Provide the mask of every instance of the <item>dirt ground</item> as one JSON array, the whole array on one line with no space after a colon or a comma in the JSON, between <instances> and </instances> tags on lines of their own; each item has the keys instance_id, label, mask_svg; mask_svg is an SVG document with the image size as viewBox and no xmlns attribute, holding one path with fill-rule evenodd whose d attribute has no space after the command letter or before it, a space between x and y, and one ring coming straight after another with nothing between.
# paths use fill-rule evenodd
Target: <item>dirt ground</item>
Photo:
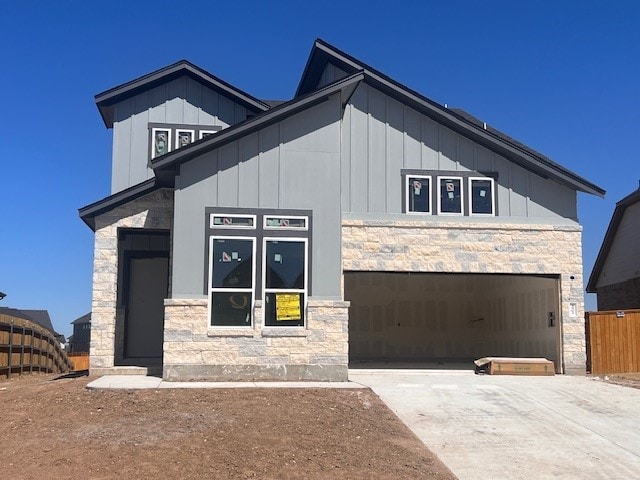
<instances>
[{"instance_id":1,"label":"dirt ground","mask_svg":"<svg viewBox=\"0 0 640 480\"><path fill-rule=\"evenodd\" d=\"M599 379L607 382L640 389L640 372L636 373L607 374L599 375L597 376Z\"/></svg>"},{"instance_id":2,"label":"dirt ground","mask_svg":"<svg viewBox=\"0 0 640 480\"><path fill-rule=\"evenodd\" d=\"M59 379L55 376L35 374L0 381L0 443L3 447L0 457L0 470L3 478L111 479L115 478L182 479L456 479L453 475L370 390L296 389L242 389L101 391L85 389L91 378Z\"/></svg>"}]
</instances>

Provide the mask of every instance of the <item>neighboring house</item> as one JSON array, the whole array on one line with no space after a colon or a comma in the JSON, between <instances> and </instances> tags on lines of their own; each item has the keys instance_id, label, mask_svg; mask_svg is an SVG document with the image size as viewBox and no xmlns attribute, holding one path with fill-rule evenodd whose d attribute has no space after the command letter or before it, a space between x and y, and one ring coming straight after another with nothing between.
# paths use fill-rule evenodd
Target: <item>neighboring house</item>
<instances>
[{"instance_id":1,"label":"neighboring house","mask_svg":"<svg viewBox=\"0 0 640 480\"><path fill-rule=\"evenodd\" d=\"M465 113L439 105L323 41L316 40L293 99L283 103L261 101L184 60L97 95L96 103L107 128L113 129L112 195L80 209L80 216L95 233L91 347L91 374L114 373L121 366L162 366L164 379L295 379L346 380L350 361L465 361L485 355L549 357L560 371L585 371L581 227L577 219L577 191L603 196L601 188Z\"/></svg>"},{"instance_id":2,"label":"neighboring house","mask_svg":"<svg viewBox=\"0 0 640 480\"><path fill-rule=\"evenodd\" d=\"M602 311L609 310L640 309L640 188L621 200L617 203L587 285L587 292L597 294L597 308Z\"/></svg>"},{"instance_id":3,"label":"neighboring house","mask_svg":"<svg viewBox=\"0 0 640 480\"><path fill-rule=\"evenodd\" d=\"M3 314L28 320L46 329L52 333L58 342L62 345L65 343L65 335L55 332L51 319L47 310L33 310L17 309L5 307L0 307L0 314Z\"/></svg>"},{"instance_id":4,"label":"neighboring house","mask_svg":"<svg viewBox=\"0 0 640 480\"><path fill-rule=\"evenodd\" d=\"M73 328L73 334L69 338L69 352L73 353L84 352L89 352L91 327L91 312L80 317L72 322Z\"/></svg>"}]
</instances>

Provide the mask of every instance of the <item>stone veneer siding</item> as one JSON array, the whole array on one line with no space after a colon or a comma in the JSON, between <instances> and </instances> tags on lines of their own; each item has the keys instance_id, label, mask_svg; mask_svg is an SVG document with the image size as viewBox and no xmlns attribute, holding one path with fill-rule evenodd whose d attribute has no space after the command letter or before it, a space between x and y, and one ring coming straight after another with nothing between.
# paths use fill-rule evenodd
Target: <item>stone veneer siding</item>
<instances>
[{"instance_id":1,"label":"stone veneer siding","mask_svg":"<svg viewBox=\"0 0 640 480\"><path fill-rule=\"evenodd\" d=\"M343 270L348 271L368 271L526 274L551 274L560 276L563 372L584 373L586 366L586 353L583 300L581 227L577 225L547 225L504 223L473 223L450 221L443 222L423 221L385 221L343 220L342 237ZM569 311L570 303L577 304L578 315L572 318Z\"/></svg>"},{"instance_id":2,"label":"stone veneer siding","mask_svg":"<svg viewBox=\"0 0 640 480\"><path fill-rule=\"evenodd\" d=\"M117 304L118 264L118 228L171 229L173 221L173 191L169 189L160 189L139 198L95 218L94 263L90 353L90 374L101 374L108 373L122 356L123 311Z\"/></svg>"},{"instance_id":3,"label":"stone veneer siding","mask_svg":"<svg viewBox=\"0 0 640 480\"><path fill-rule=\"evenodd\" d=\"M626 281L610 285L599 287L596 288L598 310L602 311L611 310L640 309L640 278L634 278Z\"/></svg>"},{"instance_id":4,"label":"stone veneer siding","mask_svg":"<svg viewBox=\"0 0 640 480\"><path fill-rule=\"evenodd\" d=\"M209 328L207 299L166 299L165 304L165 328L163 370L163 378L167 380L215 380L219 381L258 380L293 380L348 381L348 302L309 300L307 308L307 328L264 327L262 302L257 300L254 310L254 326L250 328Z\"/></svg>"}]
</instances>

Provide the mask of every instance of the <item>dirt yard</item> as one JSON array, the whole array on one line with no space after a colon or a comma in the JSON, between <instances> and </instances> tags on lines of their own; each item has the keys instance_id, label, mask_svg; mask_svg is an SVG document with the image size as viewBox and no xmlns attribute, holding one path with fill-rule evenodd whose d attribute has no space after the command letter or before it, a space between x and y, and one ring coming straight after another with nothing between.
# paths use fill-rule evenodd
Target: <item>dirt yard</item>
<instances>
[{"instance_id":1,"label":"dirt yard","mask_svg":"<svg viewBox=\"0 0 640 480\"><path fill-rule=\"evenodd\" d=\"M3 478L112 479L116 478L181 479L455 479L452 474L400 421L370 390L293 389L155 390L134 391L86 390L89 378L58 379L54 376L34 375L0 380L0 469Z\"/></svg>"}]
</instances>

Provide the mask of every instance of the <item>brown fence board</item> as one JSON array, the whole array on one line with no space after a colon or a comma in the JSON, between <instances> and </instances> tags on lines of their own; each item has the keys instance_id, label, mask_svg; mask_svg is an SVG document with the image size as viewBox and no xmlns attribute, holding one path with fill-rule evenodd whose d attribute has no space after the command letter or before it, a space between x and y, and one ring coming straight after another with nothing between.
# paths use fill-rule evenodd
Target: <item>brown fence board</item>
<instances>
[{"instance_id":1,"label":"brown fence board","mask_svg":"<svg viewBox=\"0 0 640 480\"><path fill-rule=\"evenodd\" d=\"M587 355L587 364L592 374L619 373L640 372L640 310L627 310L619 312L614 311L598 312L587 312L586 317Z\"/></svg>"},{"instance_id":2,"label":"brown fence board","mask_svg":"<svg viewBox=\"0 0 640 480\"><path fill-rule=\"evenodd\" d=\"M21 374L25 372L38 371L53 373L61 373L69 371L71 364L66 354L51 332L28 320L18 318L0 314L0 374L4 374L8 377L15 373Z\"/></svg>"},{"instance_id":3,"label":"brown fence board","mask_svg":"<svg viewBox=\"0 0 640 480\"><path fill-rule=\"evenodd\" d=\"M88 353L69 353L68 356L73 366L72 369L74 371L81 371L89 369L89 361L90 357L89 357Z\"/></svg>"}]
</instances>

